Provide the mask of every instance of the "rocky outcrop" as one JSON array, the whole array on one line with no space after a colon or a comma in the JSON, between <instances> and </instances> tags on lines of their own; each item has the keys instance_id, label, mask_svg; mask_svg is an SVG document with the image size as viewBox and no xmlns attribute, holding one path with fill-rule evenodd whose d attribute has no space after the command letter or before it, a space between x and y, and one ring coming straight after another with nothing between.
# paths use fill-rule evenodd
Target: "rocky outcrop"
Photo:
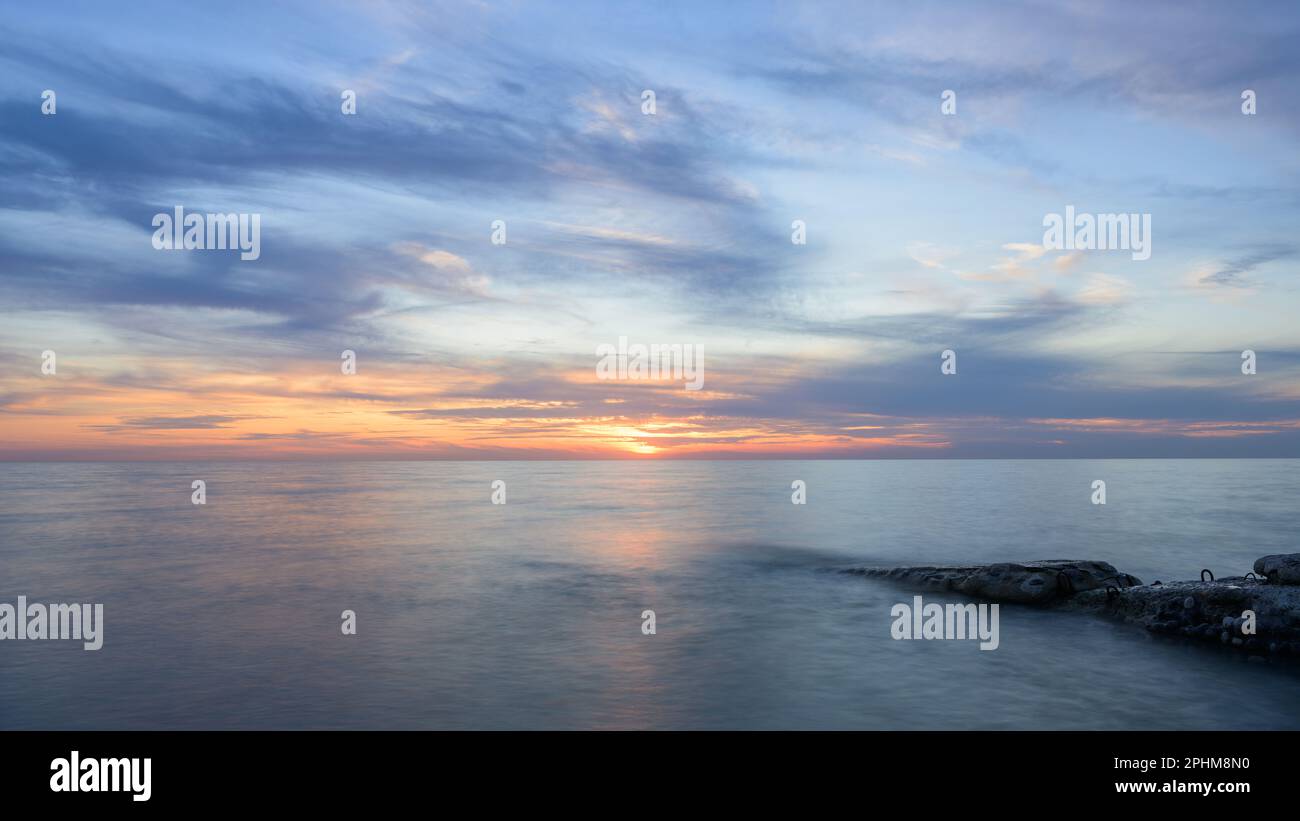
<instances>
[{"instance_id":1,"label":"rocky outcrop","mask_svg":"<svg viewBox=\"0 0 1300 821\"><path fill-rule=\"evenodd\" d=\"M1157 633L1182 636L1238 647L1252 652L1300 655L1300 587L1273 583L1260 579L1236 577L1207 581L1190 581L1148 585L1124 590L1120 592L1092 591L1075 596L1061 603L1062 608L1107 614Z\"/></svg>"},{"instance_id":2,"label":"rocky outcrop","mask_svg":"<svg viewBox=\"0 0 1300 821\"><path fill-rule=\"evenodd\" d=\"M1300 582L1290 581L1300 569L1300 554L1265 556L1254 564L1256 576L1146 584L1103 561L1055 560L970 566L921 566L886 569L858 568L847 572L889 580L908 587L947 591L992 601L1046 606L1110 616L1156 633L1209 642L1243 650L1254 656L1277 655L1300 655Z\"/></svg>"},{"instance_id":3,"label":"rocky outcrop","mask_svg":"<svg viewBox=\"0 0 1300 821\"><path fill-rule=\"evenodd\" d=\"M1300 554L1276 554L1262 557L1256 560L1253 566L1254 572L1277 584L1300 585Z\"/></svg>"},{"instance_id":4,"label":"rocky outcrop","mask_svg":"<svg viewBox=\"0 0 1300 821\"><path fill-rule=\"evenodd\" d=\"M882 578L918 588L944 590L997 601L1030 604L1046 604L1081 592L1111 587L1129 587L1142 583L1133 576L1122 573L1107 562L1075 560L1043 560L1024 563L1005 563L971 566L928 566L881 569L865 568L849 571Z\"/></svg>"}]
</instances>

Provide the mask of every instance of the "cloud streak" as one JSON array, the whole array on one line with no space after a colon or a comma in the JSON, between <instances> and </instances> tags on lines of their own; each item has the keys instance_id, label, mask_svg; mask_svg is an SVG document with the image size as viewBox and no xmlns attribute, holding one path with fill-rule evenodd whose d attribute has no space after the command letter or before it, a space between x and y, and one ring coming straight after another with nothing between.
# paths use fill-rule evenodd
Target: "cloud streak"
<instances>
[{"instance_id":1,"label":"cloud streak","mask_svg":"<svg viewBox=\"0 0 1300 821\"><path fill-rule=\"evenodd\" d=\"M241 9L242 35L211 11L145 4L111 13L90 8L76 27L44 9L0 23L0 239L0 458L572 458L1300 456L1294 226L1300 205L1294 138L1300 134L1300 12L1278 4L1266 32L1215 6L1011 3L746 7L736 15L683 6L691 26L673 26L672 15L624 20L541 4L505 8L387 3L321 14L312 7ZM1041 218L1069 202L1088 212L1150 212L1158 236L1151 261L1136 264L1125 254L1045 251ZM264 251L255 263L224 253L153 251L150 218L179 205L193 211L261 213ZM672 383L597 380L595 348L619 338L705 346L706 389L691 393ZM1242 375L1237 354L1249 347L1261 357L1257 375ZM1241 89L1259 93L1260 114L1240 114ZM40 113L43 88L59 91L58 114ZM340 112L342 89L358 91L358 114ZM940 374L939 354L956 350L958 374ZM957 115L939 112L942 90L956 90ZM43 351L58 352L58 374L40 372ZM342 351L356 353L357 374L340 372ZM792 221L805 221L807 244L791 243ZM656 91L656 114L641 111L644 89ZM509 226L505 245L491 242L496 220Z\"/></svg>"}]
</instances>

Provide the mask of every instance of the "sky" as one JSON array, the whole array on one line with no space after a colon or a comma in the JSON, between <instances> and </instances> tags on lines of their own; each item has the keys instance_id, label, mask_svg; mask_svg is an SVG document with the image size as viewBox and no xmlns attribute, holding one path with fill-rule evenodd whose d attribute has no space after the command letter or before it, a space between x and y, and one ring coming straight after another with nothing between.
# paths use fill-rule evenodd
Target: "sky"
<instances>
[{"instance_id":1,"label":"sky","mask_svg":"<svg viewBox=\"0 0 1300 821\"><path fill-rule=\"evenodd\" d=\"M0 459L1067 458L1300 456L1300 335L1296 228L1300 223L1300 6L1286 4L1080 2L696 3L44 3L0 6ZM1081 213L1149 215L1151 255L1044 247L1044 218L1070 207ZM155 215L185 212L259 215L259 251L155 248ZM597 350L620 340L702 350L703 380L601 378ZM1242 373L1245 350L1255 352L1256 373Z\"/></svg>"}]
</instances>

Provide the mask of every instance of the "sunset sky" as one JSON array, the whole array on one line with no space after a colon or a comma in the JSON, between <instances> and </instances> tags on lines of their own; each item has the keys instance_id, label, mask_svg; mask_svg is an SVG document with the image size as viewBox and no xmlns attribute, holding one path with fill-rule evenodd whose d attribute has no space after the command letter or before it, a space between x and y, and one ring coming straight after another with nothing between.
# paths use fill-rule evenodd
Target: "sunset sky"
<instances>
[{"instance_id":1,"label":"sunset sky","mask_svg":"<svg viewBox=\"0 0 1300 821\"><path fill-rule=\"evenodd\" d=\"M1244 19L1228 3L696 3L638 9L574 3L29 4L0 11L0 459L1300 456L1300 256L1300 7L1283 3ZM243 262L236 251L155 251L151 219L180 205L189 211L261 214L261 258ZM1043 249L1043 217L1065 210L1151 214L1153 254ZM631 342L704 345L705 383L597 380L597 345ZM944 349L957 351L958 374L939 373ZM1257 352L1258 374L1241 374L1242 350ZM1242 90L1256 91L1258 114L1242 114ZM807 245L791 243L791 221L807 223ZM357 114L340 112L342 90L356 91ZM341 351L356 351L357 374L341 373ZM956 115L940 113L943 90L956 91ZM41 114L43 90L56 91L57 113ZM493 220L507 223L506 244L491 243ZM41 373L44 350L57 353L57 373ZM656 92L656 113L641 113L645 89Z\"/></svg>"}]
</instances>

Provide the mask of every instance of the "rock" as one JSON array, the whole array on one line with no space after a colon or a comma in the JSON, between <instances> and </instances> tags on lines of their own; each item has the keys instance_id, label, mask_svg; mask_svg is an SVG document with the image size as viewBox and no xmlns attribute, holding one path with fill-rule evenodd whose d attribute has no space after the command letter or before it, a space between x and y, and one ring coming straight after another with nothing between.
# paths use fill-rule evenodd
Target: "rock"
<instances>
[{"instance_id":1,"label":"rock","mask_svg":"<svg viewBox=\"0 0 1300 821\"><path fill-rule=\"evenodd\" d=\"M1119 572L1107 562L1071 560L1046 560L1023 563L1005 563L976 566L929 566L882 569L867 568L848 571L887 579L911 586L956 592L993 601L1032 604L1044 604L1082 592L1103 589L1108 586L1122 588L1142 583L1137 578Z\"/></svg>"},{"instance_id":2,"label":"rock","mask_svg":"<svg viewBox=\"0 0 1300 821\"><path fill-rule=\"evenodd\" d=\"M1258 580L1233 577L1210 581L1167 582L1163 587L1139 586L1124 589L1118 597L1108 598L1103 591L1087 591L1055 603L1063 609L1090 611L1104 614L1151 629L1154 624L1165 619L1161 614L1172 604L1180 605L1190 594L1195 596L1201 616L1198 620L1200 633L1207 639L1217 639L1226 645L1232 643L1234 637L1240 637L1244 620L1241 614L1248 609L1256 612L1256 625L1261 642L1277 642L1281 647L1300 641L1300 586L1279 585Z\"/></svg>"},{"instance_id":3,"label":"rock","mask_svg":"<svg viewBox=\"0 0 1300 821\"><path fill-rule=\"evenodd\" d=\"M1300 553L1293 554L1278 554L1265 556L1256 560L1253 566L1254 572L1267 578L1274 583L1300 585Z\"/></svg>"},{"instance_id":4,"label":"rock","mask_svg":"<svg viewBox=\"0 0 1300 821\"><path fill-rule=\"evenodd\" d=\"M1300 585L1281 584L1254 578L1228 577L1210 581L1189 581L1147 585L1101 561L1053 560L976 566L924 566L887 569L871 568L850 569L845 572L890 580L914 588L937 589L1000 602L1040 605L1104 615L1140 626L1154 633L1181 635L1255 653L1270 651L1280 655L1300 655ZM1241 636L1245 610L1255 611L1258 638Z\"/></svg>"}]
</instances>

